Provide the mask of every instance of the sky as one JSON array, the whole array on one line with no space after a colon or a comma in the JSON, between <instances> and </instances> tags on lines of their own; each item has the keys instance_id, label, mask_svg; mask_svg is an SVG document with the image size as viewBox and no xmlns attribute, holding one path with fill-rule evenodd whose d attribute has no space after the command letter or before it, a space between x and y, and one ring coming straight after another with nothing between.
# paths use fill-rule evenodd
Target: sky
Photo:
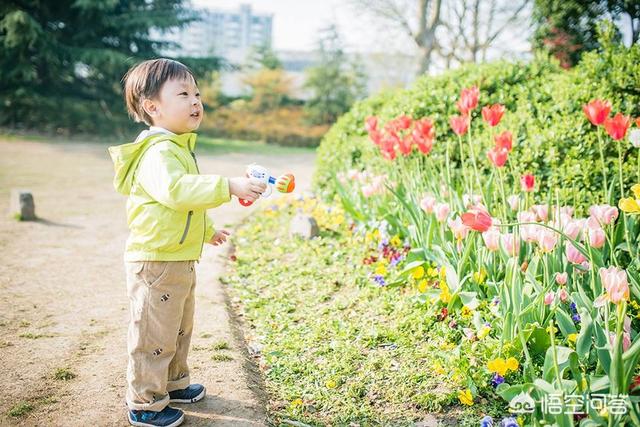
<instances>
[{"instance_id":1,"label":"sky","mask_svg":"<svg viewBox=\"0 0 640 427\"><path fill-rule=\"evenodd\" d=\"M345 43L347 50L362 51L376 51L380 41L381 34L375 31L368 18L363 18L344 0L214 0L191 0L196 7L219 8L229 10L236 10L241 3L251 4L254 12L273 14L273 46L275 50L312 50L316 45L318 31L333 23L337 25L339 32Z\"/></svg>"}]
</instances>

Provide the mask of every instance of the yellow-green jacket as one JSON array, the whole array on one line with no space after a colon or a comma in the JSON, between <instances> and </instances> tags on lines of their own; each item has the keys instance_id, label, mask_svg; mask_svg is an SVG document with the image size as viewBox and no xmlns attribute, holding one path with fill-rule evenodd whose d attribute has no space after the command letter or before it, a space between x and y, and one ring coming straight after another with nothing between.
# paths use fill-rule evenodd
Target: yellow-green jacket
<instances>
[{"instance_id":1,"label":"yellow-green jacket","mask_svg":"<svg viewBox=\"0 0 640 427\"><path fill-rule=\"evenodd\" d=\"M203 244L211 239L215 232L213 224L205 211L230 200L229 184L228 179L217 175L200 175L194 153L196 134L192 133L178 135L166 133L156 133L148 136L149 130L134 142L108 148L114 164L115 171L114 184L117 191L128 196L126 207L130 234L126 242L125 261L171 261L198 260L201 256Z\"/></svg>"}]
</instances>

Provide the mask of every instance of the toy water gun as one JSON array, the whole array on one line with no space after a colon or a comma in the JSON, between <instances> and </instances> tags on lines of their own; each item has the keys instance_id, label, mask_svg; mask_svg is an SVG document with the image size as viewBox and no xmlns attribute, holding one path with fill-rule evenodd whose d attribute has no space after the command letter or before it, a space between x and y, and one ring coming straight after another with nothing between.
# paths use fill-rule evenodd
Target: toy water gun
<instances>
[{"instance_id":1,"label":"toy water gun","mask_svg":"<svg viewBox=\"0 0 640 427\"><path fill-rule=\"evenodd\" d=\"M272 177L267 169L254 163L247 166L247 175L251 178L255 178L267 184L267 190L261 195L268 198L272 193L272 189L271 185L275 185L277 190L282 193L291 193L295 187L295 179L293 175L289 173L281 175L278 178ZM250 206L253 202L243 199L239 199L239 203L243 206Z\"/></svg>"}]
</instances>

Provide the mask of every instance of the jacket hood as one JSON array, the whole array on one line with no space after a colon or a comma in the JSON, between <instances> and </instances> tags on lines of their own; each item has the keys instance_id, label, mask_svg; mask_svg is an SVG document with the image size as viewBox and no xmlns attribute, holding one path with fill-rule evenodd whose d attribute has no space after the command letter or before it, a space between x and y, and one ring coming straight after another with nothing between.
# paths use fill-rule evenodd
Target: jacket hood
<instances>
[{"instance_id":1,"label":"jacket hood","mask_svg":"<svg viewBox=\"0 0 640 427\"><path fill-rule=\"evenodd\" d=\"M195 133L189 133L178 135L151 130L144 130L138 136L134 142L109 147L108 150L114 165L115 174L113 182L115 189L120 193L128 196L132 188L135 171L143 155L149 147L162 140L170 140L180 145L184 145L193 150L195 143Z\"/></svg>"}]
</instances>

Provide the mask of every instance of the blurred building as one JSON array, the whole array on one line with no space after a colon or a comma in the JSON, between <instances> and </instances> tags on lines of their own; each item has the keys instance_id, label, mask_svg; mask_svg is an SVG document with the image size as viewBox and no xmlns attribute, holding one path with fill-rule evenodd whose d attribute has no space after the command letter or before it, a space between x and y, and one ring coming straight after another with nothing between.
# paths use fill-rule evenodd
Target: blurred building
<instances>
[{"instance_id":1,"label":"blurred building","mask_svg":"<svg viewBox=\"0 0 640 427\"><path fill-rule=\"evenodd\" d=\"M271 47L272 43L272 30L273 14L253 13L251 5L242 3L237 10L228 11L215 9L196 9L197 20L180 29L163 34L164 39L175 43L180 47L166 51L166 55L199 57L216 56L221 57L232 63L242 63L252 48L264 46Z\"/></svg>"}]
</instances>

